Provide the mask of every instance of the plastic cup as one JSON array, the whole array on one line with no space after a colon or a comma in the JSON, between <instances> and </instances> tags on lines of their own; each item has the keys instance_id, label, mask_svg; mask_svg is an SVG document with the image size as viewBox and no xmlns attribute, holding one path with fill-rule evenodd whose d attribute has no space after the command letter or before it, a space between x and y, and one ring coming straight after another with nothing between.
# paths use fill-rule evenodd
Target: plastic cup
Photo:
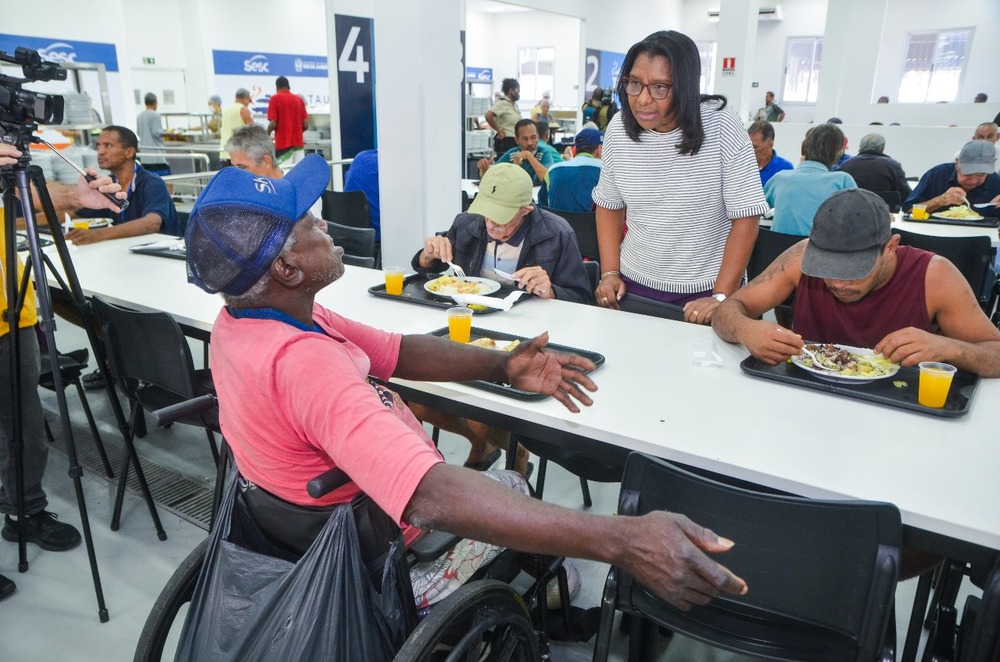
<instances>
[{"instance_id":1,"label":"plastic cup","mask_svg":"<svg viewBox=\"0 0 1000 662\"><path fill-rule=\"evenodd\" d=\"M934 408L941 408L945 405L956 368L949 364L937 362L920 362L919 367L919 378L918 403L924 406Z\"/></svg>"},{"instance_id":2,"label":"plastic cup","mask_svg":"<svg viewBox=\"0 0 1000 662\"><path fill-rule=\"evenodd\" d=\"M450 339L455 342L466 343L470 342L473 310L465 307L457 307L448 309L448 326Z\"/></svg>"},{"instance_id":3,"label":"plastic cup","mask_svg":"<svg viewBox=\"0 0 1000 662\"><path fill-rule=\"evenodd\" d=\"M84 220L82 221L74 221L72 226L76 229L85 230L89 230L89 221Z\"/></svg>"},{"instance_id":4,"label":"plastic cup","mask_svg":"<svg viewBox=\"0 0 1000 662\"><path fill-rule=\"evenodd\" d=\"M911 217L915 220L927 220L929 216L926 205L922 204L913 204L911 210Z\"/></svg>"},{"instance_id":5,"label":"plastic cup","mask_svg":"<svg viewBox=\"0 0 1000 662\"><path fill-rule=\"evenodd\" d=\"M385 289L387 294L392 295L402 295L404 275L402 267L388 267L384 269L385 277Z\"/></svg>"}]
</instances>

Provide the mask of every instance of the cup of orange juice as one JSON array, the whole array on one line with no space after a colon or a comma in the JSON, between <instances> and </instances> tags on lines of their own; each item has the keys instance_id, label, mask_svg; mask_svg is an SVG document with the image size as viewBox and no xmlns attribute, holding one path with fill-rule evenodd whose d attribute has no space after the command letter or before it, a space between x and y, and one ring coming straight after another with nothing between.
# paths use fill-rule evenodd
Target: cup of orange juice
<instances>
[{"instance_id":1,"label":"cup of orange juice","mask_svg":"<svg viewBox=\"0 0 1000 662\"><path fill-rule=\"evenodd\" d=\"M949 364L937 362L920 362L919 367L919 378L918 401L923 406L935 408L942 408L945 404L954 375L957 369Z\"/></svg>"},{"instance_id":2,"label":"cup of orange juice","mask_svg":"<svg viewBox=\"0 0 1000 662\"><path fill-rule=\"evenodd\" d=\"M454 307L447 310L448 320L449 336L452 341L463 343L470 342L473 310L465 307Z\"/></svg>"},{"instance_id":3,"label":"cup of orange juice","mask_svg":"<svg viewBox=\"0 0 1000 662\"><path fill-rule=\"evenodd\" d=\"M387 267L384 269L385 279L385 289L387 294L392 295L401 295L403 288L404 272L401 267Z\"/></svg>"},{"instance_id":4,"label":"cup of orange juice","mask_svg":"<svg viewBox=\"0 0 1000 662\"><path fill-rule=\"evenodd\" d=\"M927 220L929 216L926 205L922 204L913 204L911 210L911 217L915 220Z\"/></svg>"},{"instance_id":5,"label":"cup of orange juice","mask_svg":"<svg viewBox=\"0 0 1000 662\"><path fill-rule=\"evenodd\" d=\"M89 220L78 220L73 222L73 227L76 229L85 230L89 230Z\"/></svg>"}]
</instances>

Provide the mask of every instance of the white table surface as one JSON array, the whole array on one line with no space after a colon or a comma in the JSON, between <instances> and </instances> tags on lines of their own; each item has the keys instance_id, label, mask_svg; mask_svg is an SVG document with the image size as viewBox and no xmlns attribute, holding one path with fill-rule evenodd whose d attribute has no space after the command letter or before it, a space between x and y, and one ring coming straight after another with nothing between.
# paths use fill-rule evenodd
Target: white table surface
<instances>
[{"instance_id":1,"label":"white table surface","mask_svg":"<svg viewBox=\"0 0 1000 662\"><path fill-rule=\"evenodd\" d=\"M983 228L968 226L952 225L922 221L902 220L901 215L897 215L897 220L893 222L892 228L933 236L944 237L960 237L958 238L985 236L989 237L994 248L1000 244L1000 230L993 228Z\"/></svg>"},{"instance_id":2,"label":"white table surface","mask_svg":"<svg viewBox=\"0 0 1000 662\"><path fill-rule=\"evenodd\" d=\"M608 361L593 376L599 387L593 407L572 415L553 399L527 403L453 383L403 383L423 392L559 430L651 454L809 497L884 500L898 505L905 525L944 537L1000 550L1000 460L994 403L1000 398L1000 380L982 380L968 414L957 419L944 419L860 402L749 377L740 372L739 363L747 354L743 348L721 342L709 328L552 300L531 299L506 312L474 317L475 326L527 336L549 330L552 342L600 352ZM156 236L111 241L71 249L83 290L135 308L164 310L186 325L210 331L222 300L186 283L185 262L127 252L127 246L156 240ZM425 333L446 325L444 310L374 298L365 290L384 281L381 272L348 266L344 277L320 293L318 302L344 315L381 328L406 333ZM691 359L691 343L712 343L724 361L721 367L698 367Z\"/></svg>"}]
</instances>

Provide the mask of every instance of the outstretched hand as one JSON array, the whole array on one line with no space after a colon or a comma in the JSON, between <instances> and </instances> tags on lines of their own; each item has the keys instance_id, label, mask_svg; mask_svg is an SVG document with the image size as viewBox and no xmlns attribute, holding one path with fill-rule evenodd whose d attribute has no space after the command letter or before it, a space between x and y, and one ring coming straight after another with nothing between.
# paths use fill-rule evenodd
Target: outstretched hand
<instances>
[{"instance_id":1,"label":"outstretched hand","mask_svg":"<svg viewBox=\"0 0 1000 662\"><path fill-rule=\"evenodd\" d=\"M566 408L575 413L580 411L577 402L589 407L593 401L580 387L593 392L598 388L584 371L592 371L597 367L590 361L578 355L562 353L544 349L550 338L546 332L513 349L505 364L505 370L510 384L519 389L551 395L563 404Z\"/></svg>"},{"instance_id":2,"label":"outstretched hand","mask_svg":"<svg viewBox=\"0 0 1000 662\"><path fill-rule=\"evenodd\" d=\"M721 553L729 550L734 543L695 523L682 514L655 511L639 518L622 518L631 528L627 535L632 542L628 560L622 564L639 582L676 607L685 611L696 605L706 605L711 599L724 595L742 595L748 591L747 583L724 566L710 559L704 552Z\"/></svg>"}]
</instances>

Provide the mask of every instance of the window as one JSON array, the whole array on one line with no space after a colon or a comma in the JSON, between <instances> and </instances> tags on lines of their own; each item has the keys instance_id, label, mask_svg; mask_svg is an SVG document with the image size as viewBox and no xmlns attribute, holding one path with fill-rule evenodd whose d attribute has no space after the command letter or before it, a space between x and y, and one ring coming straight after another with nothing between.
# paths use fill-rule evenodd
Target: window
<instances>
[{"instance_id":1,"label":"window","mask_svg":"<svg viewBox=\"0 0 1000 662\"><path fill-rule=\"evenodd\" d=\"M913 33L908 34L907 48L898 94L899 101L913 103L952 101L957 99L964 70L966 49L971 38L972 29Z\"/></svg>"},{"instance_id":2,"label":"window","mask_svg":"<svg viewBox=\"0 0 1000 662\"><path fill-rule=\"evenodd\" d=\"M785 77L782 99L783 103L792 102L815 103L818 91L819 77L821 66L823 40L819 37L801 37L799 38L790 38L787 43Z\"/></svg>"},{"instance_id":3,"label":"window","mask_svg":"<svg viewBox=\"0 0 1000 662\"><path fill-rule=\"evenodd\" d=\"M519 48L519 61L518 76L521 98L525 104L529 103L533 105L539 101L545 91L554 91L554 48L550 47Z\"/></svg>"},{"instance_id":4,"label":"window","mask_svg":"<svg viewBox=\"0 0 1000 662\"><path fill-rule=\"evenodd\" d=\"M712 94L714 89L715 73L715 67L717 47L717 42L700 41L695 43L699 50L701 62L700 93L705 94Z\"/></svg>"}]
</instances>

